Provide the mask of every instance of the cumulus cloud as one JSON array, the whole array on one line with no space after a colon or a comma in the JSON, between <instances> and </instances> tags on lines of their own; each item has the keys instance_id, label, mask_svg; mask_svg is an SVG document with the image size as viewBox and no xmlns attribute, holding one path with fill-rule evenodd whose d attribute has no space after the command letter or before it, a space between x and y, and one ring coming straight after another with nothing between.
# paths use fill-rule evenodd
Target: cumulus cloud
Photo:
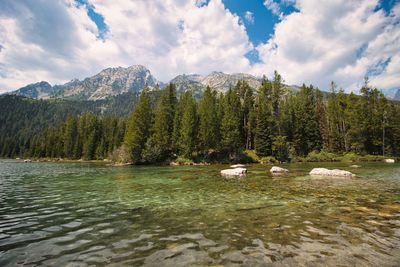
<instances>
[{"instance_id":1,"label":"cumulus cloud","mask_svg":"<svg viewBox=\"0 0 400 267\"><path fill-rule=\"evenodd\" d=\"M247 23L252 24L254 24L254 14L252 12L248 11L246 11L244 15L244 17L247 22Z\"/></svg>"},{"instance_id":2,"label":"cumulus cloud","mask_svg":"<svg viewBox=\"0 0 400 267\"><path fill-rule=\"evenodd\" d=\"M135 64L141 64L147 66L155 76L162 80L166 81L181 73L195 72L204 74L212 70L219 70L229 72L250 71L250 62L245 56L253 47L249 40L244 26L239 23L240 18L227 10L221 0L205 1L164 0L150 1L121 1L117 4L102 0L89 0L88 3L97 13L102 15L107 26L107 31L103 38L99 38L99 29L87 14L87 5L77 5L73 0L57 1L35 0L19 1L5 0L0 3L0 44L2 48L0 54L0 90L6 91L37 81L46 80L52 83L61 83L75 77L81 79L110 66L129 66Z\"/></svg>"},{"instance_id":3,"label":"cumulus cloud","mask_svg":"<svg viewBox=\"0 0 400 267\"><path fill-rule=\"evenodd\" d=\"M284 16L275 26L273 36L256 47L253 46L239 17L228 10L221 0L190 0L119 1L115 3L105 0L87 0L87 5L77 5L74 0L27 0L23 1L3 0L0 5L0 91L8 91L41 80L47 80L53 84L65 82L73 78L81 79L94 74L107 67L141 64L147 66L157 78L165 82L181 73L195 73L206 74L214 70L229 72L245 72L270 76L276 68L289 84L311 83L323 89L328 89L330 81L334 80L340 86L349 90L357 89L366 74L370 75L371 84L381 88L400 87L400 50L400 3L387 14L379 8L379 0L333 0L329 1L307 0L284 0L280 2L269 0L263 2L275 14L281 16L283 5L295 4L296 12ZM88 5L103 16L107 31L102 33L88 15ZM256 51L260 58L258 63L252 65L246 56L252 51ZM245 18L250 23L254 17L249 12Z\"/></svg>"},{"instance_id":4,"label":"cumulus cloud","mask_svg":"<svg viewBox=\"0 0 400 267\"><path fill-rule=\"evenodd\" d=\"M280 7L279 3L274 1L275 0L265 0L264 2L264 6L269 10L275 15L281 17L283 16L283 14Z\"/></svg>"},{"instance_id":5,"label":"cumulus cloud","mask_svg":"<svg viewBox=\"0 0 400 267\"><path fill-rule=\"evenodd\" d=\"M253 72L272 74L273 69L279 70L283 75L288 83L297 84L304 82L316 85L323 89L329 89L329 84L332 79L347 90L356 90L360 85L364 77L372 67L380 65L381 69L371 80L373 84L382 88L387 88L393 86L400 86L400 81L395 79L396 74L400 78L397 55L400 41L399 37L400 31L398 26L399 14L397 6L388 17L383 10L376 10L379 4L377 0L358 0L353 1L341 0L324 1L312 0L298 0L295 5L299 11L287 15L280 23L276 24L274 36L265 43L260 45L256 48L260 55L262 62L254 67ZM390 61L387 65L381 63ZM387 74L387 79L383 78Z\"/></svg>"}]
</instances>

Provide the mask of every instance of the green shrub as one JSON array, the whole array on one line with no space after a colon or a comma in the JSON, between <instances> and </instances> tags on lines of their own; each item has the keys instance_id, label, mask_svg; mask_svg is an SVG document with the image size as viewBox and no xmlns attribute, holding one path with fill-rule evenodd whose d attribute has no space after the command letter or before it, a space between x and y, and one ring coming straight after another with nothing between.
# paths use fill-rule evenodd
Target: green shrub
<instances>
[{"instance_id":1,"label":"green shrub","mask_svg":"<svg viewBox=\"0 0 400 267\"><path fill-rule=\"evenodd\" d=\"M264 164L272 164L279 163L277 159L271 156L266 156L268 157L262 157L260 160L261 163Z\"/></svg>"},{"instance_id":2,"label":"green shrub","mask_svg":"<svg viewBox=\"0 0 400 267\"><path fill-rule=\"evenodd\" d=\"M175 163L179 165L192 165L195 163L190 159L182 157L178 157L175 161L174 159L174 163Z\"/></svg>"},{"instance_id":3,"label":"green shrub","mask_svg":"<svg viewBox=\"0 0 400 267\"><path fill-rule=\"evenodd\" d=\"M260 162L260 158L256 155L255 150L245 150L244 153L249 159L251 159L252 162L257 163L255 162Z\"/></svg>"},{"instance_id":4,"label":"green shrub","mask_svg":"<svg viewBox=\"0 0 400 267\"><path fill-rule=\"evenodd\" d=\"M343 162L356 162L360 161L360 160L362 156L358 155L353 152L348 152L350 153L347 153L342 156L338 157L338 161L339 160Z\"/></svg>"},{"instance_id":5,"label":"green shrub","mask_svg":"<svg viewBox=\"0 0 400 267\"><path fill-rule=\"evenodd\" d=\"M336 161L337 155L333 153L331 153L325 150L321 150L320 152L316 151L313 151L308 154L305 160L308 162L323 162L332 161Z\"/></svg>"}]
</instances>

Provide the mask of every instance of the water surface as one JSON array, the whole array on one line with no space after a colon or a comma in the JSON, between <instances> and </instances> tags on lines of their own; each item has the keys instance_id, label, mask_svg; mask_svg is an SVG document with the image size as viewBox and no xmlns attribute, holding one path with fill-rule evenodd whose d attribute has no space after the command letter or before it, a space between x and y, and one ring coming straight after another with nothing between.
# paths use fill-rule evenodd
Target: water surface
<instances>
[{"instance_id":1,"label":"water surface","mask_svg":"<svg viewBox=\"0 0 400 267\"><path fill-rule=\"evenodd\" d=\"M268 173L268 166L257 165L249 166L246 178L238 180L226 180L220 177L219 171L228 166L148 167L110 167L98 164L29 163L7 160L0 160L0 266L34 265L55 266L120 265L135 266L205 266L212 265L243 266L400 266L400 164L362 163L360 168L352 169L349 164L293 164L284 166L292 172L289 176L273 177ZM359 175L355 179L332 178L314 178L306 175L312 168L318 166L347 169Z\"/></svg>"}]
</instances>

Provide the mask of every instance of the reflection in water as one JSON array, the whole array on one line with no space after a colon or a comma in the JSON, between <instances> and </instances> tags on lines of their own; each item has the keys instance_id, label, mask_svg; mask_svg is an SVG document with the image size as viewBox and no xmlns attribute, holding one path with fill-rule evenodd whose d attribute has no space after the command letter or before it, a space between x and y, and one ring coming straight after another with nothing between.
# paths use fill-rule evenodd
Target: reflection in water
<instances>
[{"instance_id":1,"label":"reflection in water","mask_svg":"<svg viewBox=\"0 0 400 267\"><path fill-rule=\"evenodd\" d=\"M62 164L40 163L24 164L13 161L0 161L0 266L28 265L75 266L95 265L164 266L217 265L261 266L265 265L302 266L335 266L339 265L400 266L400 165L366 164L355 171L359 178L346 179L338 178L317 179L306 175L309 170L317 165L288 165L291 175L273 178L267 171L267 166L250 166L247 177L239 181L222 179L219 175L219 170L227 166L171 167L138 167L114 168L91 164ZM346 164L332 164L328 167L347 168Z\"/></svg>"}]
</instances>

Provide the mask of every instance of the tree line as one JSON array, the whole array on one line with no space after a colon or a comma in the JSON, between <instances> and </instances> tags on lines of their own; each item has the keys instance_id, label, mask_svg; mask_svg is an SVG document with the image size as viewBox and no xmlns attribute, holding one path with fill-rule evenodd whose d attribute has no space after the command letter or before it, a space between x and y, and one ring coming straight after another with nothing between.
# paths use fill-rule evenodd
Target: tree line
<instances>
[{"instance_id":1,"label":"tree line","mask_svg":"<svg viewBox=\"0 0 400 267\"><path fill-rule=\"evenodd\" d=\"M293 92L284 87L281 75L276 72L271 80L263 78L260 88L254 90L244 81L240 81L225 93L220 93L207 86L200 99L196 99L189 90L177 97L175 84L170 84L160 91L156 99L150 90L144 88L129 117L99 117L89 114L78 116L68 116L67 120L58 127L51 127L32 137L26 145L25 156L97 159L111 158L136 164L156 163L182 158L197 161L245 161L246 155L242 152L254 150L258 157L273 157L280 161L289 161L319 151L327 151L337 154L349 153L400 156L400 105L387 100L378 89L369 87L367 79L360 91L361 95L347 94L332 83L330 93L322 92L312 86L303 85L298 92Z\"/></svg>"}]
</instances>

